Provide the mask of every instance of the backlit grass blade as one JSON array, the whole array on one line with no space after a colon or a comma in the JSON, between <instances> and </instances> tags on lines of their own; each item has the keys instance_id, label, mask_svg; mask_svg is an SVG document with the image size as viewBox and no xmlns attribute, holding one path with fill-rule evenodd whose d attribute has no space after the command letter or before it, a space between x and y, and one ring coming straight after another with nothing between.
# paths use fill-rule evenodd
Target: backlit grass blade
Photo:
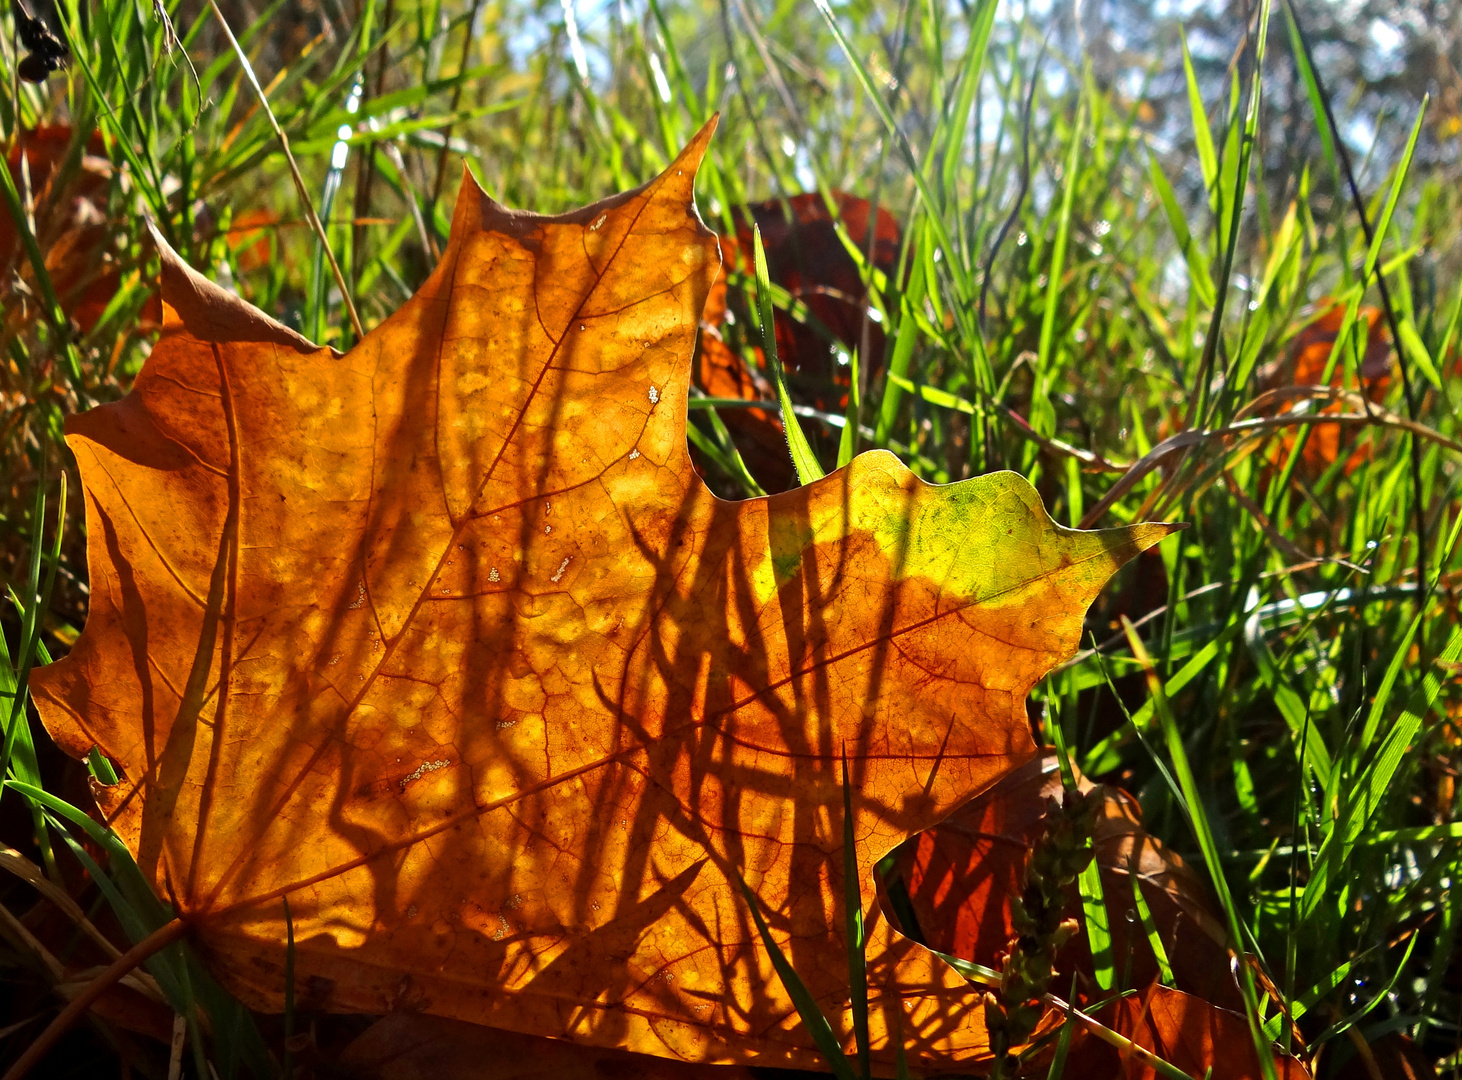
<instances>
[{"instance_id":1,"label":"backlit grass blade","mask_svg":"<svg viewBox=\"0 0 1462 1080\"><path fill-rule=\"evenodd\" d=\"M1157 927L1152 913L1141 887L1140 870L1134 857L1129 872L1134 898L1134 907L1159 969L1159 978L1163 985L1174 986L1174 977L1165 946Z\"/></svg>"},{"instance_id":2,"label":"backlit grass blade","mask_svg":"<svg viewBox=\"0 0 1462 1080\"><path fill-rule=\"evenodd\" d=\"M875 436L875 442L885 444L893 431L903 389L897 380L907 375L920 335L920 330L914 312L923 301L929 285L925 275L925 262L916 259L911 270L908 288L900 299L900 312L888 365L888 375L880 404Z\"/></svg>"},{"instance_id":3,"label":"backlit grass blade","mask_svg":"<svg viewBox=\"0 0 1462 1080\"><path fill-rule=\"evenodd\" d=\"M1242 631L1244 623L1232 620L1222 631L1195 654L1164 683L1164 690L1169 698L1179 693L1202 674L1222 652ZM1098 743L1088 752L1083 762L1083 770L1094 775L1105 772L1115 767L1112 756L1126 733L1121 729ZM1130 724L1138 733L1146 733L1155 711L1154 699L1150 698L1130 716Z\"/></svg>"},{"instance_id":4,"label":"backlit grass blade","mask_svg":"<svg viewBox=\"0 0 1462 1080\"><path fill-rule=\"evenodd\" d=\"M808 1032L838 1080L858 1080L829 1022L805 985L793 969L773 937L753 892L738 871L737 878L753 918L773 966Z\"/></svg>"},{"instance_id":5,"label":"backlit grass blade","mask_svg":"<svg viewBox=\"0 0 1462 1080\"><path fill-rule=\"evenodd\" d=\"M1050 1066L1047 1073L1047 1080L1061 1080L1065 1075L1067 1059L1076 1025L1069 1017L1063 1024L1060 1032Z\"/></svg>"},{"instance_id":6,"label":"backlit grass blade","mask_svg":"<svg viewBox=\"0 0 1462 1080\"><path fill-rule=\"evenodd\" d=\"M1454 290L1455 295L1451 304L1445 327L1436 350L1436 355L1440 357L1446 357L1450 355L1453 342L1457 335L1458 328L1462 323L1462 280L1458 280Z\"/></svg>"},{"instance_id":7,"label":"backlit grass blade","mask_svg":"<svg viewBox=\"0 0 1462 1080\"><path fill-rule=\"evenodd\" d=\"M1245 940L1232 894L1229 889L1220 854L1188 757L1185 745L1147 651L1129 620L1123 615L1122 624L1133 654L1145 668L1149 692L1154 698L1175 775L1182 790L1190 821L1228 926L1230 946L1240 957L1237 967L1251 1034L1265 1080L1277 1080L1272 1051L1263 1031L1257 990L1252 970L1243 957Z\"/></svg>"},{"instance_id":8,"label":"backlit grass blade","mask_svg":"<svg viewBox=\"0 0 1462 1080\"><path fill-rule=\"evenodd\" d=\"M1068 150L1055 238L1047 275L1047 283L1035 371L1035 387L1032 393L1029 418L1032 427L1042 436L1049 436L1055 433L1055 414L1049 399L1057 311L1063 288L1066 256L1086 121L1087 110L1084 97L1079 104Z\"/></svg>"},{"instance_id":9,"label":"backlit grass blade","mask_svg":"<svg viewBox=\"0 0 1462 1080\"><path fill-rule=\"evenodd\" d=\"M784 430L792 460L800 482L805 485L825 475L798 421L777 350L775 325L767 263L759 228L754 226L754 261L757 290L757 305L763 349L776 388Z\"/></svg>"},{"instance_id":10,"label":"backlit grass blade","mask_svg":"<svg viewBox=\"0 0 1462 1080\"><path fill-rule=\"evenodd\" d=\"M1148 176L1161 203L1180 250L1183 254L1189 273L1189 280L1200 305L1211 308L1215 300L1215 290L1204 253L1192 236L1186 221L1186 213L1180 206L1176 196L1154 153L1149 148L1148 157Z\"/></svg>"},{"instance_id":11,"label":"backlit grass blade","mask_svg":"<svg viewBox=\"0 0 1462 1080\"><path fill-rule=\"evenodd\" d=\"M1356 964L1364 960L1373 950L1367 951L1343 963L1334 970L1326 973L1315 983L1302 993L1294 996L1289 1003L1289 1017L1297 1021L1347 980ZM1268 1037L1277 1039L1284 1024L1285 1013L1279 1012L1265 1020L1265 1032Z\"/></svg>"},{"instance_id":12,"label":"backlit grass blade","mask_svg":"<svg viewBox=\"0 0 1462 1080\"><path fill-rule=\"evenodd\" d=\"M941 176L942 192L946 203L955 197L956 173L963 160L962 152L968 123L982 75L999 0L981 0L970 22L971 32L959 79L959 90L953 106Z\"/></svg>"},{"instance_id":13,"label":"backlit grass blade","mask_svg":"<svg viewBox=\"0 0 1462 1080\"><path fill-rule=\"evenodd\" d=\"M865 950L866 940L861 892L858 876L858 863L853 823L852 794L847 757L845 749L842 757L844 902L845 912L845 946L848 958L851 1008L860 1076L867 1080L871 1077L867 979Z\"/></svg>"},{"instance_id":14,"label":"backlit grass blade","mask_svg":"<svg viewBox=\"0 0 1462 1080\"><path fill-rule=\"evenodd\" d=\"M1308 707L1292 687L1289 680L1280 669L1266 640L1260 607L1242 623L1245 640L1250 656L1276 707L1288 726L1297 753L1303 746L1303 758L1322 786L1329 786L1334 769L1332 756L1315 726Z\"/></svg>"},{"instance_id":15,"label":"backlit grass blade","mask_svg":"<svg viewBox=\"0 0 1462 1080\"><path fill-rule=\"evenodd\" d=\"M1427 672L1420 687L1413 693L1405 709L1381 743L1372 762L1348 788L1350 793L1339 818L1323 843L1310 879L1300 899L1301 920L1310 920L1340 877L1358 838L1363 834L1382 802L1418 731L1440 692L1442 680L1434 669ZM1457 629L1436 662L1440 666L1457 663L1462 654L1462 629Z\"/></svg>"},{"instance_id":16,"label":"backlit grass blade","mask_svg":"<svg viewBox=\"0 0 1462 1080\"><path fill-rule=\"evenodd\" d=\"M845 415L845 421L840 438L836 467L840 468L849 463L855 455L860 442L861 406L861 393L860 384L861 374L858 350L854 348L849 355L849 380L848 403Z\"/></svg>"},{"instance_id":17,"label":"backlit grass blade","mask_svg":"<svg viewBox=\"0 0 1462 1080\"><path fill-rule=\"evenodd\" d=\"M1376 223L1363 267L1361 282L1368 282L1378 265L1385 240L1389 233L1394 214L1407 180L1417 143L1428 108L1429 95L1424 95L1401 157L1393 171L1392 182L1388 190L1382 212Z\"/></svg>"},{"instance_id":18,"label":"backlit grass blade","mask_svg":"<svg viewBox=\"0 0 1462 1080\"><path fill-rule=\"evenodd\" d=\"M1354 1012L1333 1024L1314 1039L1310 1046L1316 1049L1358 1023L1380 1003L1389 999L1398 979L1407 968L1409 962L1420 935L1413 932L1402 957L1385 986L1369 997L1368 1001Z\"/></svg>"},{"instance_id":19,"label":"backlit grass blade","mask_svg":"<svg viewBox=\"0 0 1462 1080\"><path fill-rule=\"evenodd\" d=\"M1240 139L1237 127L1230 125L1230 144L1237 143L1237 155L1228 146L1221 172L1231 179L1231 185L1225 189L1221 175L1218 191L1219 223L1218 240L1222 254L1222 269L1216 284L1215 300L1204 342L1197 383L1186 417L1186 423L1207 422L1210 384L1222 337L1223 317L1237 253L1244 198L1248 185L1253 147L1258 137L1258 133L1271 0L1260 0L1252 63L1252 75ZM1237 71L1235 69L1233 99L1237 119ZM1226 163L1235 160L1236 165L1230 174ZM1267 1070L1272 1072L1272 1061Z\"/></svg>"},{"instance_id":20,"label":"backlit grass blade","mask_svg":"<svg viewBox=\"0 0 1462 1080\"><path fill-rule=\"evenodd\" d=\"M1404 634L1394 649L1391 659L1374 695L1368 715L1357 744L1361 754L1368 750L1379 730L1396 684L1401 673L1409 666L1411 647L1423 621L1423 613L1418 612L1410 622Z\"/></svg>"},{"instance_id":21,"label":"backlit grass blade","mask_svg":"<svg viewBox=\"0 0 1462 1080\"><path fill-rule=\"evenodd\" d=\"M1324 156L1331 170L1336 189L1340 189L1344 184L1336 151L1334 136L1326 119L1324 99L1293 13L1291 0L1285 0L1286 22L1290 38L1293 58L1300 75L1316 121L1316 129L1320 137Z\"/></svg>"},{"instance_id":22,"label":"backlit grass blade","mask_svg":"<svg viewBox=\"0 0 1462 1080\"><path fill-rule=\"evenodd\" d=\"M1115 984L1113 950L1108 908L1106 903L1098 865L1092 857L1079 872L1077 882L1084 918L1084 926L1093 963L1094 978L1102 991L1110 991ZM1049 714L1049 722L1046 726L1055 744L1063 785L1069 796L1074 796L1077 792L1074 769L1068 752L1064 733L1059 719Z\"/></svg>"},{"instance_id":23,"label":"backlit grass blade","mask_svg":"<svg viewBox=\"0 0 1462 1080\"><path fill-rule=\"evenodd\" d=\"M957 250L949 235L940 212L941 205L929 188L923 170L913 156L913 152L902 129L895 120L881 94L877 90L858 52L848 40L826 0L814 0L814 4L825 20L868 99L873 105L889 136L897 145L928 211L929 222L937 234L939 244L944 250L952 253ZM954 277L959 294L967 297L973 295L960 260L951 257L945 261Z\"/></svg>"},{"instance_id":24,"label":"backlit grass blade","mask_svg":"<svg viewBox=\"0 0 1462 1080\"><path fill-rule=\"evenodd\" d=\"M1186 34L1180 35L1186 86L1194 141L1198 155L1206 192L1211 200L1215 198L1218 173L1218 160L1204 104L1186 39Z\"/></svg>"}]
</instances>

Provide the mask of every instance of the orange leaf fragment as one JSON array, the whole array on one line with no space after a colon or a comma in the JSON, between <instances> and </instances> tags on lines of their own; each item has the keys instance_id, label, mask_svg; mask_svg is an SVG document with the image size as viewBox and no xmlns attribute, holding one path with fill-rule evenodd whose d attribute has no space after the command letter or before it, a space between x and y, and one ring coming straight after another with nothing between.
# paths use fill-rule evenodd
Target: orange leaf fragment
<instances>
[{"instance_id":1,"label":"orange leaf fragment","mask_svg":"<svg viewBox=\"0 0 1462 1080\"><path fill-rule=\"evenodd\" d=\"M225 234L229 246L235 250L238 265L241 271L257 270L269 264L274 248L272 232L279 226L279 216L271 210L259 208L250 208L235 214L230 227Z\"/></svg>"},{"instance_id":2,"label":"orange leaf fragment","mask_svg":"<svg viewBox=\"0 0 1462 1080\"><path fill-rule=\"evenodd\" d=\"M83 333L90 331L99 320L121 284L121 274L109 242L107 191L111 168L99 133L94 132L86 141L73 172L64 168L76 137L70 125L59 124L22 131L6 159L11 178L34 220L38 241L51 282L64 314L75 320ZM34 271L24 252L15 224L8 213L0 215L0 268L13 267L35 292ZM144 311L144 319L154 323L157 318L153 299Z\"/></svg>"},{"instance_id":3,"label":"orange leaf fragment","mask_svg":"<svg viewBox=\"0 0 1462 1080\"><path fill-rule=\"evenodd\" d=\"M1297 386L1320 386L1344 318L1346 304L1332 303L1296 336L1292 352L1291 382ZM1373 401L1382 401L1390 384L1392 351L1381 308L1365 306L1359 309L1353 334L1366 340L1365 350L1359 361L1360 389ZM1303 463L1312 475L1317 475L1336 462L1344 452L1347 456L1346 471L1359 467L1365 457L1361 451L1352 449L1355 435L1337 424L1316 424L1310 430L1302 454ZM1329 385L1337 388L1355 384L1357 366L1351 346L1343 349L1329 380ZM1280 442L1280 461L1284 460L1294 443L1295 436L1287 433ZM1332 402L1320 408L1322 412L1337 413L1348 411L1343 402Z\"/></svg>"},{"instance_id":4,"label":"orange leaf fragment","mask_svg":"<svg viewBox=\"0 0 1462 1080\"><path fill-rule=\"evenodd\" d=\"M819 1059L772 967L738 891L741 874L760 898L778 940L840 1032L850 1033L843 928L841 748L852 761L859 889L872 909L874 861L1034 754L1023 702L1033 682L1076 648L1086 606L1118 565L1171 531L1165 524L1078 533L1053 524L1027 481L1005 472L939 488L920 482L889 453L869 452L818 483L767 499L721 502L695 476L686 450L686 400L697 321L717 270L717 242L694 213L693 176L712 133L708 125L663 175L637 190L555 218L503 209L466 178L443 260L417 295L342 358L314 346L164 254L165 331L127 398L74 419L68 434L86 485L93 606L72 655L38 673L34 692L52 737L77 756L99 745L125 775L97 801L227 986L261 1008L282 1007L286 896L294 919L300 1008L418 1012L690 1061L818 1066ZM887 1063L894 1031L929 1068L980 1060L989 1048L970 988L930 953L875 921L869 944L874 1043Z\"/></svg>"}]
</instances>

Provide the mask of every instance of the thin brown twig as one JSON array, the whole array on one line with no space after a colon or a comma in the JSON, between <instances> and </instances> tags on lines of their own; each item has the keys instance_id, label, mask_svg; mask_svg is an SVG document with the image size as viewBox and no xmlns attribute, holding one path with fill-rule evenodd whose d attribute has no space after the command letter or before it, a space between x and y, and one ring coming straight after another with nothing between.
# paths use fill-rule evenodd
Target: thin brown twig
<instances>
[{"instance_id":1,"label":"thin brown twig","mask_svg":"<svg viewBox=\"0 0 1462 1080\"><path fill-rule=\"evenodd\" d=\"M471 57L471 47L473 40L473 30L481 8L482 0L472 0L472 4L466 24L462 49L458 67L459 77L452 94L451 113L455 116L459 108L463 85L461 74L466 71L468 62ZM443 139L436 165L436 174L428 204L434 216L436 205L441 195L454 125L449 123L443 132Z\"/></svg>"},{"instance_id":2,"label":"thin brown twig","mask_svg":"<svg viewBox=\"0 0 1462 1080\"><path fill-rule=\"evenodd\" d=\"M94 978L57 1016L5 1073L2 1080L21 1080L104 992L138 967L153 955L182 938L187 932L187 925L179 918L174 918L139 942Z\"/></svg>"},{"instance_id":3,"label":"thin brown twig","mask_svg":"<svg viewBox=\"0 0 1462 1080\"><path fill-rule=\"evenodd\" d=\"M1290 427L1329 423L1350 426L1380 426L1397 428L1462 453L1462 443L1417 423L1378 408L1370 413L1330 413L1288 414L1244 420L1213 430L1194 429L1181 432L1166 439L1133 465L1083 518L1078 527L1084 529L1091 528L1109 508L1169 454L1207 441L1235 436L1249 436ZM1349 394L1341 390L1336 396Z\"/></svg>"},{"instance_id":4,"label":"thin brown twig","mask_svg":"<svg viewBox=\"0 0 1462 1080\"><path fill-rule=\"evenodd\" d=\"M233 33L216 0L209 0L210 8L224 31L248 81L252 87L284 153L295 186L310 222L322 246L348 314L357 341L366 335L357 310L347 287L342 271L329 243L325 230L319 219L291 151L288 139L275 117L249 60Z\"/></svg>"},{"instance_id":5,"label":"thin brown twig","mask_svg":"<svg viewBox=\"0 0 1462 1080\"><path fill-rule=\"evenodd\" d=\"M1134 463L1123 461L1112 461L1097 451L1083 449L1055 438L1042 435L1030 426L1029 422L1013 408L991 398L990 403L995 409L1003 412L1013 425L1017 434L1026 439L1035 443L1048 452L1073 458L1093 472L1122 473L1132 468Z\"/></svg>"}]
</instances>

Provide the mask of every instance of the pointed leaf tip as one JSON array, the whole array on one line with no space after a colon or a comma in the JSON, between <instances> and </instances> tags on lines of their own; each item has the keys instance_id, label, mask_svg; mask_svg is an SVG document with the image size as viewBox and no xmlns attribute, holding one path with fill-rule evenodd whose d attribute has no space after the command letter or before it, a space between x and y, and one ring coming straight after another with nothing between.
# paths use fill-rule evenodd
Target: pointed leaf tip
<instances>
[{"instance_id":1,"label":"pointed leaf tip","mask_svg":"<svg viewBox=\"0 0 1462 1080\"><path fill-rule=\"evenodd\" d=\"M677 157L672 167L689 168L693 174L697 171L709 147L712 138L719 125L720 114L717 110L690 139Z\"/></svg>"}]
</instances>

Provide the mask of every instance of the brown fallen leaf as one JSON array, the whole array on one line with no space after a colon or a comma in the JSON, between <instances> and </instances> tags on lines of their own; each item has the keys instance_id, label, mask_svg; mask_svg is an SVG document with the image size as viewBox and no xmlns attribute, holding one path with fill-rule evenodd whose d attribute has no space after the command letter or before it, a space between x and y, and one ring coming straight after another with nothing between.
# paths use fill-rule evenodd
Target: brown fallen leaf
<instances>
[{"instance_id":1,"label":"brown fallen leaf","mask_svg":"<svg viewBox=\"0 0 1462 1080\"><path fill-rule=\"evenodd\" d=\"M1321 314L1311 322L1296 336L1293 346L1293 384L1298 385L1319 385L1323 380L1324 370L1344 318L1346 304L1331 301ZM1363 305L1358 311L1357 321L1365 326L1366 348L1360 364L1360 375L1373 390L1372 397L1381 397L1388 383L1392 364L1391 348L1382 309ZM1330 380L1330 385L1341 386L1345 377L1354 375L1353 362L1348 353L1343 353Z\"/></svg>"},{"instance_id":2,"label":"brown fallen leaf","mask_svg":"<svg viewBox=\"0 0 1462 1080\"><path fill-rule=\"evenodd\" d=\"M1096 1014L1112 1030L1198 1080L1261 1080L1263 1075L1245 1016L1213 1005L1199 997L1154 983L1143 994L1124 997ZM1066 1076L1083 1080L1160 1080L1161 1074L1142 1057L1118 1049L1083 1030L1066 1062ZM1274 1061L1277 1080L1309 1080L1310 1073L1300 1061L1275 1049Z\"/></svg>"},{"instance_id":3,"label":"brown fallen leaf","mask_svg":"<svg viewBox=\"0 0 1462 1080\"><path fill-rule=\"evenodd\" d=\"M822 481L770 499L721 502L695 476L685 446L686 401L696 324L716 270L716 240L694 213L693 178L712 131L708 125L663 175L641 188L556 218L506 210L465 179L443 260L417 295L342 358L318 348L192 272L163 247L164 331L128 397L72 420L68 434L86 485L92 603L87 627L69 657L36 673L33 690L51 735L74 756L99 745L125 775L98 802L221 980L257 1008L282 1008L286 897L293 915L299 1007L377 1013L403 1009L689 1061L819 1066L820 1059L775 973L736 884L743 874L812 993L850 1040L843 921L841 750L851 759L859 889L871 907L874 861L1034 754L1023 701L1033 681L1075 650L1086 606L1118 565L1175 528L1158 524L1080 533L1053 524L1026 480L1005 472L939 488L920 482L889 453L869 452ZM938 959L877 920L868 942L874 1047L887 1064L895 1031L926 1069L977 1063L989 1046L968 986Z\"/></svg>"},{"instance_id":4,"label":"brown fallen leaf","mask_svg":"<svg viewBox=\"0 0 1462 1080\"><path fill-rule=\"evenodd\" d=\"M847 350L857 349L870 374L880 369L886 345L881 325L867 318L867 293L855 263L838 238L835 222L820 193L805 193L735 208L736 234L718 237L724 267L752 274L753 223L761 230L768 261L769 279L803 303L820 329L778 308L773 319L779 356L796 386L798 399L822 411L841 413L846 406L850 369L836 363L829 334ZM713 286L704 309L696 383L709 396L772 401L776 395L766 378L723 340L728 314L727 287L724 274ZM724 409L721 418L734 438L749 470L770 492L786 491L797 485L779 416L773 409ZM838 219L859 250L867 250L871 220L874 232L871 262L881 270L892 274L899 253L902 231L890 212L848 192L833 190ZM738 308L733 317L744 326L754 325L749 311ZM764 369L760 347L751 349Z\"/></svg>"},{"instance_id":5,"label":"brown fallen leaf","mask_svg":"<svg viewBox=\"0 0 1462 1080\"><path fill-rule=\"evenodd\" d=\"M69 125L46 125L21 133L5 162L23 200L29 195L35 210L35 227L44 262L63 311L86 332L94 326L119 288L120 272L108 249L107 190L111 170L98 132L89 137L73 172L63 169L75 136ZM14 267L33 290L33 273L10 215L0 213L0 268ZM31 304L27 312L32 319L39 315L39 309ZM16 330L12 313L10 331Z\"/></svg>"},{"instance_id":6,"label":"brown fallen leaf","mask_svg":"<svg viewBox=\"0 0 1462 1080\"><path fill-rule=\"evenodd\" d=\"M1435 1080L1438 1074L1433 1064L1412 1039L1402 1033L1390 1032L1367 1044L1362 1043L1364 1050L1347 1040L1338 1040L1326 1055L1326 1067L1322 1074L1329 1080L1373 1080L1378 1076L1385 1080ZM1332 1060L1341 1063L1332 1068Z\"/></svg>"},{"instance_id":7,"label":"brown fallen leaf","mask_svg":"<svg viewBox=\"0 0 1462 1080\"><path fill-rule=\"evenodd\" d=\"M1021 895L1033 843L1042 836L1050 800L1060 798L1062 783L1055 753L1049 748L898 850L894 871L904 885L921 939L932 948L993 968L1013 936L1011 903ZM1125 791L1079 779L1082 791L1101 790L1106 798L1093 831L1093 855L1100 869L1116 972L1126 986L1143 986L1158 976L1157 962L1135 909L1133 868L1172 967L1178 987L1230 1008L1242 1008L1242 1001L1230 971L1225 936L1199 877L1177 856L1144 831L1137 803ZM1078 1002L1102 996L1093 984L1085 934L1080 934L1058 955L1057 968L1067 980L1074 971L1079 979ZM1081 917L1080 898L1073 886L1067 901L1070 917Z\"/></svg>"}]
</instances>

